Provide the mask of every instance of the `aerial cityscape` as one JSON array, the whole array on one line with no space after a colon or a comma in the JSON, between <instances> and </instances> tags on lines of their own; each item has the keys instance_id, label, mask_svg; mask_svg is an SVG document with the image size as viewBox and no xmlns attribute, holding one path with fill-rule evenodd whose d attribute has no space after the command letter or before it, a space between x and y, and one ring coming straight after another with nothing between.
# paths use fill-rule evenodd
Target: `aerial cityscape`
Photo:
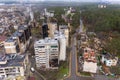
<instances>
[{"instance_id":1,"label":"aerial cityscape","mask_svg":"<svg viewBox=\"0 0 120 80\"><path fill-rule=\"evenodd\" d=\"M120 4L120 0L87 0L89 1L81 0L35 0L36 1L30 0L0 0L0 80L120 80Z\"/></svg>"}]
</instances>

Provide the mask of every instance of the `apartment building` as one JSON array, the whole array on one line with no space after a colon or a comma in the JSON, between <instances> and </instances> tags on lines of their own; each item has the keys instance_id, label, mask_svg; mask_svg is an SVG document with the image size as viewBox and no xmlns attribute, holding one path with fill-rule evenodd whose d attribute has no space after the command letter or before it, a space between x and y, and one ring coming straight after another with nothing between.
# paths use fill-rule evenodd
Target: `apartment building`
<instances>
[{"instance_id":1,"label":"apartment building","mask_svg":"<svg viewBox=\"0 0 120 80\"><path fill-rule=\"evenodd\" d=\"M49 37L55 38L54 37L54 32L58 29L57 24L58 23L53 23L49 22L48 24L49 32Z\"/></svg>"},{"instance_id":2,"label":"apartment building","mask_svg":"<svg viewBox=\"0 0 120 80\"><path fill-rule=\"evenodd\" d=\"M35 42L34 47L35 52L36 66L38 68L54 69L58 69L59 61L59 47L58 40L49 38L44 38L46 39L42 39L40 40Z\"/></svg>"},{"instance_id":3,"label":"apartment building","mask_svg":"<svg viewBox=\"0 0 120 80\"><path fill-rule=\"evenodd\" d=\"M23 25L25 26L20 26L18 30L14 33L11 35L12 36L8 38L4 43L4 47L7 54L16 53L24 53L28 45L29 45L31 34L30 26L27 26Z\"/></svg>"},{"instance_id":4,"label":"apartment building","mask_svg":"<svg viewBox=\"0 0 120 80\"><path fill-rule=\"evenodd\" d=\"M29 64L28 55L26 54L19 55L15 54L7 54L5 55L0 55L0 80L5 80L9 79L12 80L16 80L17 76L18 77L24 78L21 80L26 80L26 77L24 77L28 75L28 69L29 71L28 67L29 69L28 64Z\"/></svg>"},{"instance_id":5,"label":"apartment building","mask_svg":"<svg viewBox=\"0 0 120 80\"><path fill-rule=\"evenodd\" d=\"M66 37L65 36L62 32L56 31L55 30L54 37L57 41L58 40L60 48L59 60L61 61L65 61L66 59L66 46L67 42L66 44Z\"/></svg>"},{"instance_id":6,"label":"apartment building","mask_svg":"<svg viewBox=\"0 0 120 80\"><path fill-rule=\"evenodd\" d=\"M69 41L69 29L67 25L59 25L59 31L63 33L65 36L66 40L66 44L68 47Z\"/></svg>"}]
</instances>

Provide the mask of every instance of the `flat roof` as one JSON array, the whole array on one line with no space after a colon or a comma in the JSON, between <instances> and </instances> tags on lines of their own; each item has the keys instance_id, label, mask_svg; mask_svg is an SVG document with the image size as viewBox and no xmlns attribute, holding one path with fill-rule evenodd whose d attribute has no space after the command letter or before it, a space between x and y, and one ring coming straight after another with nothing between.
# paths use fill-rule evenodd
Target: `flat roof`
<instances>
[{"instance_id":1,"label":"flat roof","mask_svg":"<svg viewBox=\"0 0 120 80\"><path fill-rule=\"evenodd\" d=\"M22 25L20 26L19 26L18 30L26 30L28 28L23 25Z\"/></svg>"},{"instance_id":2,"label":"flat roof","mask_svg":"<svg viewBox=\"0 0 120 80\"><path fill-rule=\"evenodd\" d=\"M0 68L3 67L7 67L18 66L22 66L22 64L26 56L26 54L19 55L17 54L6 54L5 56L5 60L7 60L7 63L5 64L0 64ZM1 59L0 62L2 62Z\"/></svg>"},{"instance_id":3,"label":"flat roof","mask_svg":"<svg viewBox=\"0 0 120 80\"><path fill-rule=\"evenodd\" d=\"M18 37L22 35L24 33L18 31L21 30L26 30L27 28L28 27L20 26L17 31L14 32L11 36L12 37L10 37L5 41L8 42L14 42L16 40L14 39L12 38L14 37Z\"/></svg>"},{"instance_id":4,"label":"flat roof","mask_svg":"<svg viewBox=\"0 0 120 80\"><path fill-rule=\"evenodd\" d=\"M46 39L41 39L35 42L36 46L38 44L58 44L58 40L57 39L45 38Z\"/></svg>"},{"instance_id":5,"label":"flat roof","mask_svg":"<svg viewBox=\"0 0 120 80\"><path fill-rule=\"evenodd\" d=\"M13 37L17 37L22 35L24 33L17 31L15 31L12 36Z\"/></svg>"},{"instance_id":6,"label":"flat roof","mask_svg":"<svg viewBox=\"0 0 120 80\"><path fill-rule=\"evenodd\" d=\"M14 39L11 37L10 37L5 41L8 42L14 42L16 40Z\"/></svg>"}]
</instances>

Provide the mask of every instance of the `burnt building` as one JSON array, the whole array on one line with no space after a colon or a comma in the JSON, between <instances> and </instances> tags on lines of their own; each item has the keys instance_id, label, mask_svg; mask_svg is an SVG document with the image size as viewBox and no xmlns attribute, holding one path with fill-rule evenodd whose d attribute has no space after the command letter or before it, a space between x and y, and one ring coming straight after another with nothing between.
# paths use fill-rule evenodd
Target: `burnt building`
<instances>
[{"instance_id":1,"label":"burnt building","mask_svg":"<svg viewBox=\"0 0 120 80\"><path fill-rule=\"evenodd\" d=\"M47 24L43 24L42 28L42 32L43 38L48 37L48 29L49 31L48 26Z\"/></svg>"}]
</instances>

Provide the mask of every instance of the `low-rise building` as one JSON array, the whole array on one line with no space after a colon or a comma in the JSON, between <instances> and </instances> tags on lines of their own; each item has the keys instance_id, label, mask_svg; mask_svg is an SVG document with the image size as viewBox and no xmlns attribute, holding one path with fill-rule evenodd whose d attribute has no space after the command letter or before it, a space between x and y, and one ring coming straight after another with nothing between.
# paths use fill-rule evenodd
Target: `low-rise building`
<instances>
[{"instance_id":1,"label":"low-rise building","mask_svg":"<svg viewBox=\"0 0 120 80\"><path fill-rule=\"evenodd\" d=\"M25 75L26 76L27 76L29 71L28 70L29 67L28 66L29 63L28 56L27 54L18 55L16 54L8 54L4 55L0 55L0 80L2 79L3 80L7 80L9 78L13 78L10 80L15 80L13 79L17 80L15 78L19 76L20 78L20 76L23 77L24 77L24 80L25 80Z\"/></svg>"},{"instance_id":2,"label":"low-rise building","mask_svg":"<svg viewBox=\"0 0 120 80\"><path fill-rule=\"evenodd\" d=\"M113 56L108 53L103 55L102 54L101 62L107 66L110 66L108 67L112 66L116 66L118 61L118 57Z\"/></svg>"},{"instance_id":3,"label":"low-rise building","mask_svg":"<svg viewBox=\"0 0 120 80\"><path fill-rule=\"evenodd\" d=\"M42 39L40 40L35 42L34 47L35 53L36 67L39 68L54 69L58 69L59 61L59 47L58 40L49 38L44 38L46 39Z\"/></svg>"},{"instance_id":4,"label":"low-rise building","mask_svg":"<svg viewBox=\"0 0 120 80\"><path fill-rule=\"evenodd\" d=\"M97 71L97 60L96 59L94 50L89 48L86 48L85 47L83 56L84 60L83 67L83 71L87 72L96 73Z\"/></svg>"}]
</instances>

